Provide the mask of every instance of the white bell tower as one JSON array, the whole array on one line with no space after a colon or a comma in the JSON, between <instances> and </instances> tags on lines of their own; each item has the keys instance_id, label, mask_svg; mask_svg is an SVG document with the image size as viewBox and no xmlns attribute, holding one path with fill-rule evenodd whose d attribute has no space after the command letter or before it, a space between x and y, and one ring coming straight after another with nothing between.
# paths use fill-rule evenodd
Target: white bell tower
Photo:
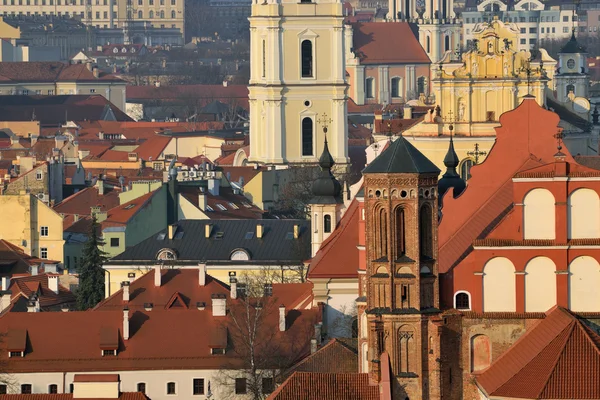
<instances>
[{"instance_id":1,"label":"white bell tower","mask_svg":"<svg viewBox=\"0 0 600 400\"><path fill-rule=\"evenodd\" d=\"M250 21L251 49L249 93L250 109L250 162L280 165L316 163L323 149L324 139L323 127L327 126L330 152L338 166L347 164L347 84L345 74L343 10L341 0L253 0Z\"/></svg>"},{"instance_id":2,"label":"white bell tower","mask_svg":"<svg viewBox=\"0 0 600 400\"><path fill-rule=\"evenodd\" d=\"M561 103L566 103L576 97L582 97L587 99L589 96L589 68L587 62L587 51L577 43L574 30L571 38L560 51L558 55L559 59L558 70L554 77L555 81L557 96L557 100Z\"/></svg>"}]
</instances>

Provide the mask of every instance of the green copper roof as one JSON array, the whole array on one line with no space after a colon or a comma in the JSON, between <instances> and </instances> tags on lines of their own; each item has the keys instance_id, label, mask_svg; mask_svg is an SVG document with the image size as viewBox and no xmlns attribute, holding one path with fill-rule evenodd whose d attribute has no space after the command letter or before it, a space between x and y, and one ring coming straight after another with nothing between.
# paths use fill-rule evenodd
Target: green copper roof
<instances>
[{"instance_id":1,"label":"green copper roof","mask_svg":"<svg viewBox=\"0 0 600 400\"><path fill-rule=\"evenodd\" d=\"M400 136L395 141L390 144L388 149L384 151L369 164L363 171L363 173L434 173L439 174L440 170L432 162L410 143L404 137Z\"/></svg>"}]
</instances>

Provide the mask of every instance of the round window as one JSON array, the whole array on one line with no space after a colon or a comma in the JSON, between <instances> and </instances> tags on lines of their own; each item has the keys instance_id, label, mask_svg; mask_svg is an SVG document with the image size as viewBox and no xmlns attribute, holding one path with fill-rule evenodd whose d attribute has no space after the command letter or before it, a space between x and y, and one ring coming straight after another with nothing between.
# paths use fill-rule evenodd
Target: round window
<instances>
[{"instance_id":1,"label":"round window","mask_svg":"<svg viewBox=\"0 0 600 400\"><path fill-rule=\"evenodd\" d=\"M575 60L573 59L569 59L567 62L567 66L569 69L573 69L575 66Z\"/></svg>"}]
</instances>

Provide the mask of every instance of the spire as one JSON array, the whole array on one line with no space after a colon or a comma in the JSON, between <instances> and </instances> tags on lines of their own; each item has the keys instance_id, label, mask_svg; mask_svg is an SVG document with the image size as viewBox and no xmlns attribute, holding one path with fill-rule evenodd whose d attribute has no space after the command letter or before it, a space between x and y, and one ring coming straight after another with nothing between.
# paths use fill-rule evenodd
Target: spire
<instances>
[{"instance_id":1,"label":"spire","mask_svg":"<svg viewBox=\"0 0 600 400\"><path fill-rule=\"evenodd\" d=\"M454 188L454 197L455 197L462 193L466 187L466 183L459 175L456 170L459 164L459 159L454 148L452 132L454 126L450 125L450 133L451 131L449 146L447 153L444 159L444 165L448 168L438 183L438 189L440 202L447 189Z\"/></svg>"},{"instance_id":2,"label":"spire","mask_svg":"<svg viewBox=\"0 0 600 400\"><path fill-rule=\"evenodd\" d=\"M335 163L334 160L329 151L326 137L325 136L324 148L319 160L319 164L321 171L318 178L314 181L312 186L313 198L311 201L312 204L329 204L341 202L340 194L341 192L341 185L333 175L331 170Z\"/></svg>"}]
</instances>

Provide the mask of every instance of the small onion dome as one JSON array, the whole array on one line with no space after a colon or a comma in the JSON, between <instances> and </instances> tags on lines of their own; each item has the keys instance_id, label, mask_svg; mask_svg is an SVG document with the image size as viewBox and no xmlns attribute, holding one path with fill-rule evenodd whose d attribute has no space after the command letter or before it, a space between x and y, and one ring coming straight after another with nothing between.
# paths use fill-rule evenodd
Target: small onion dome
<instances>
[{"instance_id":1,"label":"small onion dome","mask_svg":"<svg viewBox=\"0 0 600 400\"><path fill-rule=\"evenodd\" d=\"M324 149L322 154L319 159L319 166L322 168L319 176L313 183L312 188L313 200L310 202L316 204L338 202L341 191L341 185L332 174L331 169L334 166L335 162L328 149L328 144L326 138L325 140Z\"/></svg>"},{"instance_id":2,"label":"small onion dome","mask_svg":"<svg viewBox=\"0 0 600 400\"><path fill-rule=\"evenodd\" d=\"M438 183L438 188L439 198L441 199L447 190L454 187L454 197L456 197L462 193L466 187L466 183L459 175L456 170L459 164L459 160L454 148L452 135L451 137L448 151L444 159L444 165L448 168Z\"/></svg>"}]
</instances>

